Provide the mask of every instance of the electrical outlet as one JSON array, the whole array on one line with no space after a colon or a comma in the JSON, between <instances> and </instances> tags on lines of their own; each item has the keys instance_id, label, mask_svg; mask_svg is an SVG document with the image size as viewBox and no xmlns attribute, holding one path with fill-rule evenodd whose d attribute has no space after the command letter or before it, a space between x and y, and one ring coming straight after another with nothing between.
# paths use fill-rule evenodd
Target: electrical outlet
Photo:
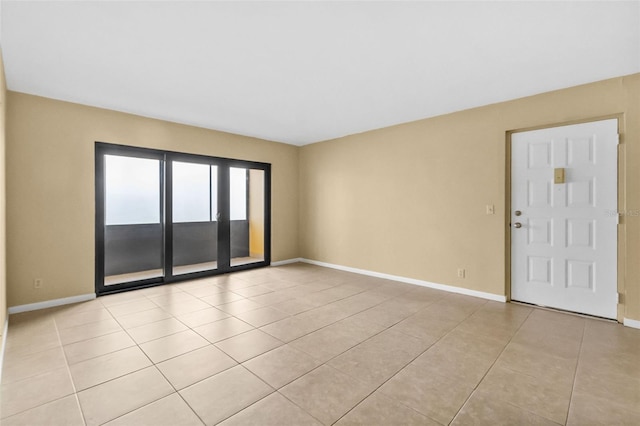
<instances>
[{"instance_id":1,"label":"electrical outlet","mask_svg":"<svg viewBox=\"0 0 640 426\"><path fill-rule=\"evenodd\" d=\"M43 287L43 284L44 282L42 278L38 278L34 279L34 288L39 289Z\"/></svg>"},{"instance_id":2,"label":"electrical outlet","mask_svg":"<svg viewBox=\"0 0 640 426\"><path fill-rule=\"evenodd\" d=\"M495 214L495 206L493 205L486 205L486 213L487 215L491 215Z\"/></svg>"},{"instance_id":3,"label":"electrical outlet","mask_svg":"<svg viewBox=\"0 0 640 426\"><path fill-rule=\"evenodd\" d=\"M465 278L466 273L465 269L461 268L460 267L457 271L457 276L460 278Z\"/></svg>"}]
</instances>

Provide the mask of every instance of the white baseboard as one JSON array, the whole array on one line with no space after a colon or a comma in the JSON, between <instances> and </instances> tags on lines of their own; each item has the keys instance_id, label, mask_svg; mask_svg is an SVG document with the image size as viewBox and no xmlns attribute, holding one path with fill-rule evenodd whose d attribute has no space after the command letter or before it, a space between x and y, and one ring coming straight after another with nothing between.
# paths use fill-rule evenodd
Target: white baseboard
<instances>
[{"instance_id":1,"label":"white baseboard","mask_svg":"<svg viewBox=\"0 0 640 426\"><path fill-rule=\"evenodd\" d=\"M506 302L506 296L484 292L453 286L429 282L421 280L371 271L333 264L332 264L303 258L298 260L305 263L306 263L354 273L401 282L445 291L455 293L472 296L499 302Z\"/></svg>"},{"instance_id":2,"label":"white baseboard","mask_svg":"<svg viewBox=\"0 0 640 426\"><path fill-rule=\"evenodd\" d=\"M289 259L280 261L273 262L272 261L271 266L280 266L295 263L301 262L304 260L301 258L291 258L293 259Z\"/></svg>"},{"instance_id":3,"label":"white baseboard","mask_svg":"<svg viewBox=\"0 0 640 426\"><path fill-rule=\"evenodd\" d=\"M8 308L8 313L13 314L43 309L70 304L82 302L92 300L96 298L96 294L92 292L91 294L87 294L51 300L29 304L21 305Z\"/></svg>"},{"instance_id":4,"label":"white baseboard","mask_svg":"<svg viewBox=\"0 0 640 426\"><path fill-rule=\"evenodd\" d=\"M4 355L6 348L6 344L8 329L8 323L9 317L10 316L6 315L5 322L2 334L2 340L0 350L0 384L2 381L2 375L3 365Z\"/></svg>"},{"instance_id":5,"label":"white baseboard","mask_svg":"<svg viewBox=\"0 0 640 426\"><path fill-rule=\"evenodd\" d=\"M626 318L624 318L623 321L624 326L630 327L633 328L640 329L640 321L638 320L634 320Z\"/></svg>"}]
</instances>

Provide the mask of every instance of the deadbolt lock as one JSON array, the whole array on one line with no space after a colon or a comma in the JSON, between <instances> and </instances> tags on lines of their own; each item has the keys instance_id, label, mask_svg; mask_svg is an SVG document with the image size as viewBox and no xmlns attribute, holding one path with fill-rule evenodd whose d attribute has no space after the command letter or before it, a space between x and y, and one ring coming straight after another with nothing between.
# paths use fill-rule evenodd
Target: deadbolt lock
<instances>
[{"instance_id":1,"label":"deadbolt lock","mask_svg":"<svg viewBox=\"0 0 640 426\"><path fill-rule=\"evenodd\" d=\"M523 213L519 210L516 210L515 212L515 216L521 216L522 214Z\"/></svg>"}]
</instances>

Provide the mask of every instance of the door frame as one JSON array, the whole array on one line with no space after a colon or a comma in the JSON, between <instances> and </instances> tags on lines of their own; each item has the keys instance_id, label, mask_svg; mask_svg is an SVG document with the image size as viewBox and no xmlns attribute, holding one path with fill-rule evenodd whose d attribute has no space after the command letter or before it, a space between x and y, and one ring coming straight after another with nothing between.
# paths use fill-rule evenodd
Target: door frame
<instances>
[{"instance_id":1,"label":"door frame","mask_svg":"<svg viewBox=\"0 0 640 426\"><path fill-rule=\"evenodd\" d=\"M100 142L95 142L94 152L95 164L94 176L95 180L95 289L98 296L171 283L219 275L227 273L269 266L271 262L271 164L253 161L138 147ZM264 257L262 261L239 265L231 266L230 231L231 223L228 212L222 210L218 225L218 258L223 257L224 262L215 269L176 275L172 273L172 257L173 249L172 230L172 212L169 206L172 201L172 188L171 161L180 161L218 165L221 171L233 167L260 169L264 171ZM102 158L109 154L160 160L160 223L163 230L162 257L163 276L159 277L105 286L104 282L105 266L105 212L97 207L103 206L105 194L104 165ZM218 206L224 206L230 200L229 180L225 173L219 173L218 189Z\"/></svg>"},{"instance_id":2,"label":"door frame","mask_svg":"<svg viewBox=\"0 0 640 426\"><path fill-rule=\"evenodd\" d=\"M558 122L509 130L505 132L505 207L504 212L505 242L505 293L507 302L511 302L511 287L512 283L511 270L511 212L513 207L511 198L512 160L511 140L513 134L556 127L580 124L611 119L617 119L619 140L618 149L618 170L617 175L618 189L618 212L624 212L626 204L625 189L625 183L626 171L624 167L625 163L625 117L623 113L612 114L568 121ZM626 234L620 230L625 223L624 214L619 214L619 219L617 245L617 281L618 301L616 318L618 322L622 322L624 317L625 302L624 298L625 290L626 244Z\"/></svg>"}]
</instances>

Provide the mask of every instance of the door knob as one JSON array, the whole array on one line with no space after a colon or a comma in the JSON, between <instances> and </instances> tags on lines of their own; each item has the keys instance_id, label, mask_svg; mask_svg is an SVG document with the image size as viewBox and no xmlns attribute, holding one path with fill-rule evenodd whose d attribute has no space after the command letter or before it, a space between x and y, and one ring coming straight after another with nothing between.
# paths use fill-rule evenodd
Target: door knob
<instances>
[{"instance_id":1,"label":"door knob","mask_svg":"<svg viewBox=\"0 0 640 426\"><path fill-rule=\"evenodd\" d=\"M514 225L515 228L521 228L522 226L523 225L519 222L516 222Z\"/></svg>"}]
</instances>

